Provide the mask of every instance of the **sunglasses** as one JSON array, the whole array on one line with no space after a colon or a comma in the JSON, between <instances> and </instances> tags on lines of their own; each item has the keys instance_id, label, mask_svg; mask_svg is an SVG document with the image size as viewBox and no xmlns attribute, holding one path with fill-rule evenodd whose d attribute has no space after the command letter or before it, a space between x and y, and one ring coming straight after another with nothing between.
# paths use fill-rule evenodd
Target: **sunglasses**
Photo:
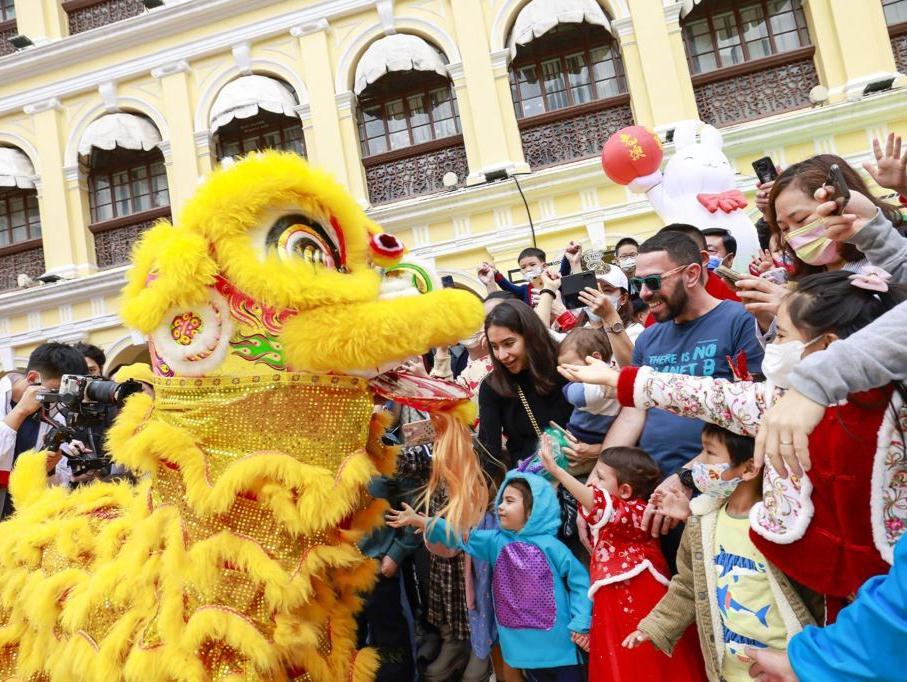
<instances>
[{"instance_id":1,"label":"sunglasses","mask_svg":"<svg viewBox=\"0 0 907 682\"><path fill-rule=\"evenodd\" d=\"M658 291L661 287L663 279L678 273L685 269L689 265L682 265L663 273L647 275L642 277L633 277L629 278L630 289L632 294L639 294L643 286L653 292Z\"/></svg>"}]
</instances>

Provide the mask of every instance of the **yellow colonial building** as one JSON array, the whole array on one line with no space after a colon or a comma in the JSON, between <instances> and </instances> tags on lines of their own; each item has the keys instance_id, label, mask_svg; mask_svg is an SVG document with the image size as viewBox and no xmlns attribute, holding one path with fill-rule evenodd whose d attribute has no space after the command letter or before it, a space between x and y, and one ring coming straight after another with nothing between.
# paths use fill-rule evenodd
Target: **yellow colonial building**
<instances>
[{"instance_id":1,"label":"yellow colonial building","mask_svg":"<svg viewBox=\"0 0 907 682\"><path fill-rule=\"evenodd\" d=\"M460 285L480 290L474 266L488 259L505 271L531 239L523 191L539 244L553 258L571 239L611 247L621 236L646 236L660 226L647 201L605 178L597 155L610 133L633 122L656 129L672 154L671 133L677 121L697 118L721 128L742 191L753 190L752 160L767 154L782 165L819 152L837 152L855 164L869 156L871 138L893 131L907 134L907 91L899 89L898 73L907 71L907 0L277 0L0 0L0 370L23 365L32 347L46 340L88 340L107 351L110 367L142 357L142 340L123 328L117 314L117 297L131 245L143 229L162 216L177 220L182 206L215 165L266 146L292 150L333 173L379 223Z\"/></svg>"}]
</instances>

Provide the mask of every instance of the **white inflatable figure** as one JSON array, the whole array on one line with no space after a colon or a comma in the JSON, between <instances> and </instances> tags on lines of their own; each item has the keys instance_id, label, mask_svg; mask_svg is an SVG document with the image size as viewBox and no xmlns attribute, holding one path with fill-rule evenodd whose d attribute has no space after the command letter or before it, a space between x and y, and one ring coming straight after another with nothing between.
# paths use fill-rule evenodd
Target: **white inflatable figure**
<instances>
[{"instance_id":1,"label":"white inflatable figure","mask_svg":"<svg viewBox=\"0 0 907 682\"><path fill-rule=\"evenodd\" d=\"M697 120L679 122L674 133L675 153L663 170L636 179L628 185L632 192L646 194L653 207L665 224L684 223L693 225L701 229L722 228L729 230L737 242L737 252L733 268L742 274L747 271L750 262L759 249L758 237L754 226L744 210L747 204L745 197L736 187L734 171L722 150L723 138L718 130Z\"/></svg>"}]
</instances>

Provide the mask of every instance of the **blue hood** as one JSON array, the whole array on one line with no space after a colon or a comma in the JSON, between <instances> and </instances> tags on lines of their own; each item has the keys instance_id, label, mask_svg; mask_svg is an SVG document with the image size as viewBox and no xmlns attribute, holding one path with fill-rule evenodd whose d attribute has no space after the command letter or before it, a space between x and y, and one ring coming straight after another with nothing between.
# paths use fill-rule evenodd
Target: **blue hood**
<instances>
[{"instance_id":1,"label":"blue hood","mask_svg":"<svg viewBox=\"0 0 907 682\"><path fill-rule=\"evenodd\" d=\"M495 513L497 518L497 508L500 504L503 492L509 482L514 479L521 479L527 482L532 492L533 500L531 513L524 528L515 534L526 537L536 535L556 535L560 525L561 517L560 507L554 489L546 479L538 475L511 469L506 475L497 495Z\"/></svg>"}]
</instances>

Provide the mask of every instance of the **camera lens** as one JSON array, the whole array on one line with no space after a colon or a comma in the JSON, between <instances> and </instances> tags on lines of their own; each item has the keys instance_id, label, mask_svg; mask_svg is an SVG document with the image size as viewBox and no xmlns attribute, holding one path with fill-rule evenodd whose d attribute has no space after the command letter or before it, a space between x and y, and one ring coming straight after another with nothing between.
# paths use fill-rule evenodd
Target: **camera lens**
<instances>
[{"instance_id":1,"label":"camera lens","mask_svg":"<svg viewBox=\"0 0 907 682\"><path fill-rule=\"evenodd\" d=\"M96 381L98 380L89 383L85 389L85 399L105 404L116 404L117 400L117 391L119 384L113 381Z\"/></svg>"}]
</instances>

